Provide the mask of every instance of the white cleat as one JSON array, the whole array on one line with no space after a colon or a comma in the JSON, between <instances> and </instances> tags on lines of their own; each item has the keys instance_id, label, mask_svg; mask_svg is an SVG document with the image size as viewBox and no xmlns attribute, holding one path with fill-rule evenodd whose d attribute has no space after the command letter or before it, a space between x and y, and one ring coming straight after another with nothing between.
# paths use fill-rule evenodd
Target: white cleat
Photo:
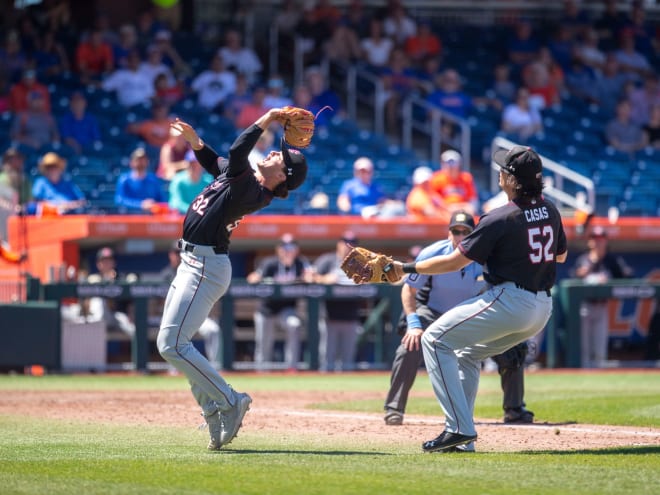
<instances>
[{"instance_id":1,"label":"white cleat","mask_svg":"<svg viewBox=\"0 0 660 495\"><path fill-rule=\"evenodd\" d=\"M236 436L241 426L243 418L249 409L252 401L251 397L245 393L237 393L237 399L233 408L227 411L223 411L220 415L221 422L220 441L220 446L229 444Z\"/></svg>"}]
</instances>

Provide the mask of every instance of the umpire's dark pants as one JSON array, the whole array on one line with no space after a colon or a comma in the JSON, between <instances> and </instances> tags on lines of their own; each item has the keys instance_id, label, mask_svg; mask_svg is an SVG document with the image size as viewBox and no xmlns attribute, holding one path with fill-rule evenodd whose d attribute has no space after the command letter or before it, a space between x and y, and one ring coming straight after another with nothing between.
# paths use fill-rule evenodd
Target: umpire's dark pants
<instances>
[{"instance_id":1,"label":"umpire's dark pants","mask_svg":"<svg viewBox=\"0 0 660 495\"><path fill-rule=\"evenodd\" d=\"M390 386L384 405L384 410L395 410L403 414L406 408L409 392L413 385L419 368L423 362L423 354L421 349L414 351L408 351L404 345L400 344L396 350L392 366ZM498 366L498 370L501 376L501 385L503 392L503 409L516 409L524 406L524 362L513 363L506 359L507 353L492 357ZM416 311L425 329L442 314L424 306L419 306ZM400 334L404 334L407 328L404 313L398 327Z\"/></svg>"},{"instance_id":2,"label":"umpire's dark pants","mask_svg":"<svg viewBox=\"0 0 660 495\"><path fill-rule=\"evenodd\" d=\"M423 361L423 355L420 342L420 349L413 351L408 351L404 345L400 344L396 351L392 366L390 386L384 406L385 410L394 410L404 413L407 403L409 392L413 385L419 368ZM441 313L436 312L425 306L419 306L416 311L420 319L424 329L425 329L434 321L441 316ZM400 335L405 334L407 327L404 313L398 327Z\"/></svg>"}]
</instances>

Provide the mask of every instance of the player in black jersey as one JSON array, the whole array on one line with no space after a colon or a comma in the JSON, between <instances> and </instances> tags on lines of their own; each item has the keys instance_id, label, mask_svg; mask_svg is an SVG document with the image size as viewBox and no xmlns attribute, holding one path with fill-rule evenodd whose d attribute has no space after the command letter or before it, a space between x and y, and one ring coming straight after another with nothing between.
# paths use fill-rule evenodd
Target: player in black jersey
<instances>
[{"instance_id":1,"label":"player in black jersey","mask_svg":"<svg viewBox=\"0 0 660 495\"><path fill-rule=\"evenodd\" d=\"M189 379L193 396L200 406L210 432L209 450L217 450L229 443L235 437L252 400L248 394L235 392L209 362L192 344L191 340L217 300L221 298L229 287L232 272L228 252L231 233L245 215L261 209L269 205L273 197L285 199L290 191L300 186L306 178L307 166L305 157L296 150L287 148L282 140L281 151L273 151L257 164L256 172L251 167L247 157L260 135L281 115L281 108L270 110L241 133L230 148L228 159L219 157L217 153L200 139L193 127L178 119L170 127L182 135L191 146L199 163L216 179L195 198L189 207L184 220L182 238L179 242L182 260L166 298L157 344L161 356Z\"/></svg>"},{"instance_id":2,"label":"player in black jersey","mask_svg":"<svg viewBox=\"0 0 660 495\"><path fill-rule=\"evenodd\" d=\"M552 312L551 289L555 281L556 263L566 261L567 243L560 214L555 206L543 197L542 162L537 153L528 147L516 146L509 151L499 150L492 158L500 167L499 184L509 199L508 203L483 215L474 231L462 240L451 254L437 256L415 263L393 263L398 273L438 274L461 269L473 261L483 265L484 280L490 285L482 295L467 300L446 312L427 328L421 339L425 362L433 388L445 414L445 429L437 438L423 443L422 448L427 452L451 450L456 446L472 442L478 438L472 417L482 360L500 353L528 339L543 329Z\"/></svg>"}]
</instances>

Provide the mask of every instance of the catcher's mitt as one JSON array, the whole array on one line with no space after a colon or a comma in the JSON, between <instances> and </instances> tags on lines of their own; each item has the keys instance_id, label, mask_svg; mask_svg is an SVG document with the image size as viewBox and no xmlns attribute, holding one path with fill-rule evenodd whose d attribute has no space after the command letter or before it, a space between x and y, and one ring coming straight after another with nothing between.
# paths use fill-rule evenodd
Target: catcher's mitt
<instances>
[{"instance_id":1,"label":"catcher's mitt","mask_svg":"<svg viewBox=\"0 0 660 495\"><path fill-rule=\"evenodd\" d=\"M306 109L290 106L282 107L282 114L277 119L283 127L284 131L284 140L288 145L299 148L304 148L310 145L315 129L315 115Z\"/></svg>"},{"instance_id":2,"label":"catcher's mitt","mask_svg":"<svg viewBox=\"0 0 660 495\"><path fill-rule=\"evenodd\" d=\"M389 256L382 254L373 252L367 249L359 247L353 247L343 260L341 268L346 274L350 278L357 284L370 283L397 283L400 279L393 267L394 260Z\"/></svg>"}]
</instances>

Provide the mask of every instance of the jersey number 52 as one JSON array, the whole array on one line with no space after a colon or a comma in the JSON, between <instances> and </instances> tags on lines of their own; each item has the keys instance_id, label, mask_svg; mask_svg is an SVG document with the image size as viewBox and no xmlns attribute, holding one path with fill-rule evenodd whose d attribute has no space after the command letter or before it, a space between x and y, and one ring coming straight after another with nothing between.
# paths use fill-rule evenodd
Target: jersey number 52
<instances>
[{"instance_id":1,"label":"jersey number 52","mask_svg":"<svg viewBox=\"0 0 660 495\"><path fill-rule=\"evenodd\" d=\"M528 228L528 241L530 248L529 258L532 263L535 264L546 262L550 262L554 260L554 253L552 252L552 248L554 237L552 226L548 225L540 227Z\"/></svg>"}]
</instances>

